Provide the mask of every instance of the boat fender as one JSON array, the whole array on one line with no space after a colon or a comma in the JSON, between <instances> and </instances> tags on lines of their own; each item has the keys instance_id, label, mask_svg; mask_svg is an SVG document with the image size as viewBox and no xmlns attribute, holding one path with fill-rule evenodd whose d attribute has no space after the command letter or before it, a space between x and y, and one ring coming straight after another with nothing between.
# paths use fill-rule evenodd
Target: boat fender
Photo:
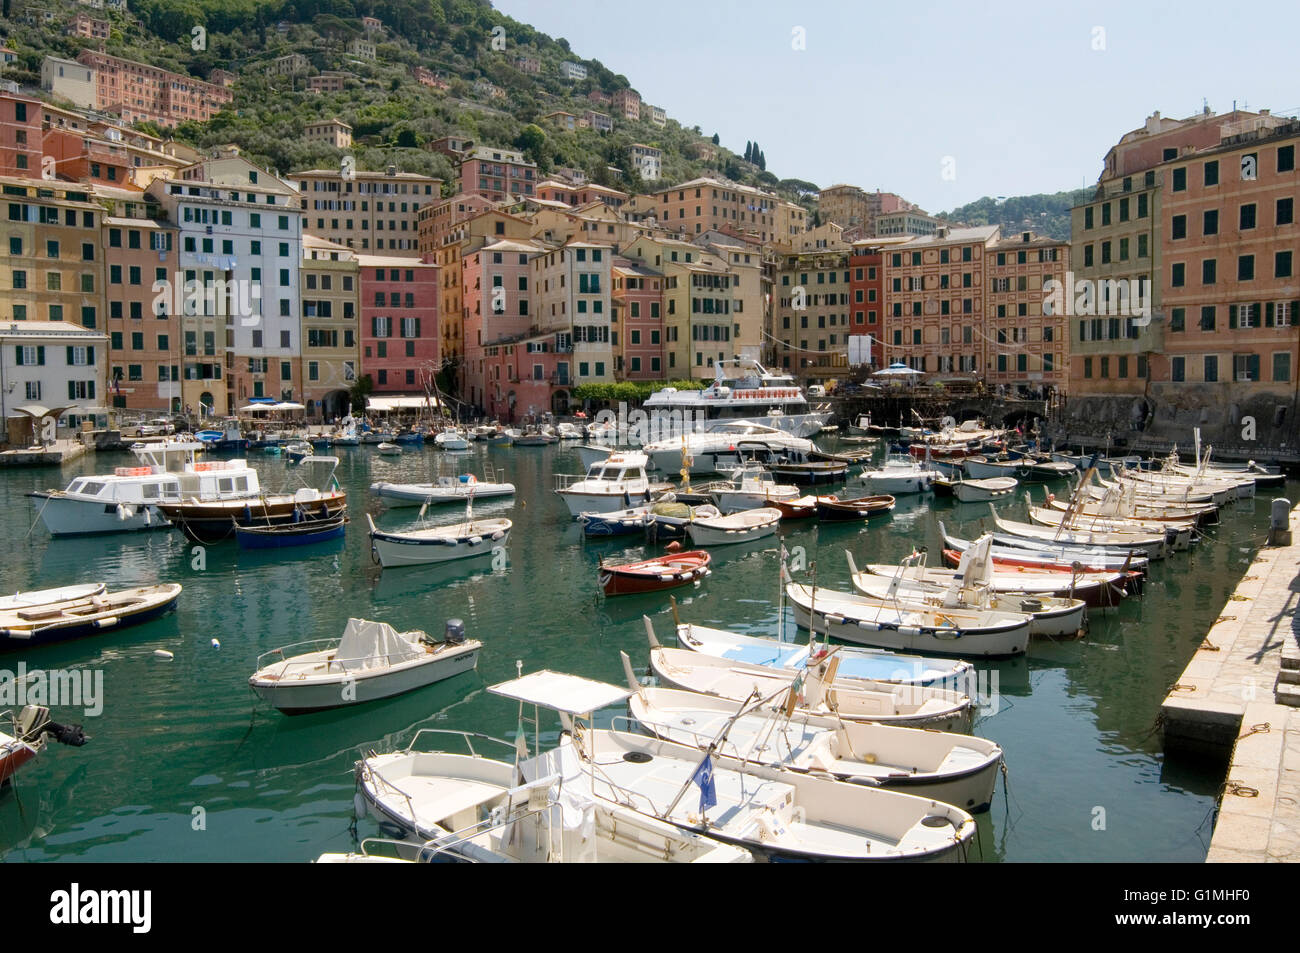
<instances>
[{"instance_id":1,"label":"boat fender","mask_svg":"<svg viewBox=\"0 0 1300 953\"><path fill-rule=\"evenodd\" d=\"M503 538L504 534L502 531L498 530L493 533L491 537L494 541Z\"/></svg>"},{"instance_id":2,"label":"boat fender","mask_svg":"<svg viewBox=\"0 0 1300 953\"><path fill-rule=\"evenodd\" d=\"M381 562L376 548L373 544L370 551L371 552L372 562L378 566Z\"/></svg>"},{"instance_id":3,"label":"boat fender","mask_svg":"<svg viewBox=\"0 0 1300 953\"><path fill-rule=\"evenodd\" d=\"M480 536L473 536L468 539L469 546L478 546L483 542L483 538Z\"/></svg>"},{"instance_id":4,"label":"boat fender","mask_svg":"<svg viewBox=\"0 0 1300 953\"><path fill-rule=\"evenodd\" d=\"M170 651L162 649L158 649L153 652L153 656L166 660L170 660L174 658L174 654Z\"/></svg>"},{"instance_id":5,"label":"boat fender","mask_svg":"<svg viewBox=\"0 0 1300 953\"><path fill-rule=\"evenodd\" d=\"M212 638L210 644L213 649L219 650L221 646L220 641L216 638Z\"/></svg>"}]
</instances>

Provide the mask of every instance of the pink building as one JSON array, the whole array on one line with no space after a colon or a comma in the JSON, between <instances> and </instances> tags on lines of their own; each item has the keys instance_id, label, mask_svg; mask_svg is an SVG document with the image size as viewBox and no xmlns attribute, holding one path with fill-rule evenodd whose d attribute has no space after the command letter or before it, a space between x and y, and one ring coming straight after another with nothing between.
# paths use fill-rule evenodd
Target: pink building
<instances>
[{"instance_id":1,"label":"pink building","mask_svg":"<svg viewBox=\"0 0 1300 953\"><path fill-rule=\"evenodd\" d=\"M620 256L615 258L612 270L612 326L611 335L617 376L623 380L659 380L663 378L663 275Z\"/></svg>"},{"instance_id":2,"label":"pink building","mask_svg":"<svg viewBox=\"0 0 1300 953\"><path fill-rule=\"evenodd\" d=\"M440 360L438 306L439 291L438 268L429 255L421 259L360 255L357 259L360 271L361 351L361 373L370 375L376 393L422 393L429 376L438 370Z\"/></svg>"},{"instance_id":3,"label":"pink building","mask_svg":"<svg viewBox=\"0 0 1300 953\"><path fill-rule=\"evenodd\" d=\"M568 390L573 384L571 373L573 353L558 351L554 333L537 333L484 346L486 396L483 406L489 417L508 422L519 422L528 417L553 412L568 412Z\"/></svg>"},{"instance_id":4,"label":"pink building","mask_svg":"<svg viewBox=\"0 0 1300 953\"><path fill-rule=\"evenodd\" d=\"M126 122L152 121L163 127L173 127L187 120L206 122L233 100L232 90L198 80L186 74L181 74L85 48L78 54L77 61L95 71L95 106L102 111L119 113Z\"/></svg>"},{"instance_id":5,"label":"pink building","mask_svg":"<svg viewBox=\"0 0 1300 953\"><path fill-rule=\"evenodd\" d=\"M611 98L611 103L614 109L626 119L638 122L641 116L641 98L635 90L629 88L616 91Z\"/></svg>"},{"instance_id":6,"label":"pink building","mask_svg":"<svg viewBox=\"0 0 1300 953\"><path fill-rule=\"evenodd\" d=\"M462 261L465 365L460 380L462 398L473 406L488 408L489 373L484 354L485 346L509 339L517 339L528 334L533 318L530 309L530 259L543 249L534 243L514 240L499 240L468 254ZM502 370L499 363L494 366L492 383L499 382Z\"/></svg>"},{"instance_id":7,"label":"pink building","mask_svg":"<svg viewBox=\"0 0 1300 953\"><path fill-rule=\"evenodd\" d=\"M41 177L43 110L42 101L30 97L3 95L0 99L0 175L34 178Z\"/></svg>"},{"instance_id":8,"label":"pink building","mask_svg":"<svg viewBox=\"0 0 1300 953\"><path fill-rule=\"evenodd\" d=\"M525 159L521 152L485 146L478 146L469 151L460 166L460 192L469 195L478 195L496 202L514 198L533 198L537 179L536 164Z\"/></svg>"}]
</instances>

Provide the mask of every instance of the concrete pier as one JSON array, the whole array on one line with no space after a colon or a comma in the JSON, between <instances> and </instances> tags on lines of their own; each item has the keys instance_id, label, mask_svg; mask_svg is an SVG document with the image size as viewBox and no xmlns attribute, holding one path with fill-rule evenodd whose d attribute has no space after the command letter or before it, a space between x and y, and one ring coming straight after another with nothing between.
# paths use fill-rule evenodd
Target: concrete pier
<instances>
[{"instance_id":1,"label":"concrete pier","mask_svg":"<svg viewBox=\"0 0 1300 953\"><path fill-rule=\"evenodd\" d=\"M1297 608L1300 603L1300 544L1294 531L1300 527L1300 506L1290 510L1288 545L1262 547L1162 706L1165 751L1221 758L1228 763L1222 800L1206 862L1260 862L1270 860L1300 860L1300 704L1300 650L1297 646Z\"/></svg>"},{"instance_id":2,"label":"concrete pier","mask_svg":"<svg viewBox=\"0 0 1300 953\"><path fill-rule=\"evenodd\" d=\"M27 467L56 466L78 459L87 452L87 447L76 439L59 439L52 444L42 447L15 448L0 452L0 467Z\"/></svg>"}]
</instances>

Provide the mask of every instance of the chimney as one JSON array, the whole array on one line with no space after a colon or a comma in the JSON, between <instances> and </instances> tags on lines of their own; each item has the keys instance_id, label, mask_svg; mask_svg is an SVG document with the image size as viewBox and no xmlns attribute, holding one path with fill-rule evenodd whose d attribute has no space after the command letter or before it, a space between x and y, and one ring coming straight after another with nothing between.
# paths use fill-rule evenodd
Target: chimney
<instances>
[{"instance_id":1,"label":"chimney","mask_svg":"<svg viewBox=\"0 0 1300 953\"><path fill-rule=\"evenodd\" d=\"M386 174L389 176L395 176L397 172L397 167L394 165L389 165L386 169Z\"/></svg>"}]
</instances>

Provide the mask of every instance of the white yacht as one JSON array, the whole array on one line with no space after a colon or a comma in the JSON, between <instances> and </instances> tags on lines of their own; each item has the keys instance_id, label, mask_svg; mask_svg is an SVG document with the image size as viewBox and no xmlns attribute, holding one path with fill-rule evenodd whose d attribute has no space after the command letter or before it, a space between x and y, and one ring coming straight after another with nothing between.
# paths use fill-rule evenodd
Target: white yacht
<instances>
[{"instance_id":1,"label":"white yacht","mask_svg":"<svg viewBox=\"0 0 1300 953\"><path fill-rule=\"evenodd\" d=\"M814 436L830 418L830 410L812 410L802 390L789 373L771 372L753 359L719 360L715 366L715 381L703 391L684 390L668 387L654 393L643 403L644 410L651 415L679 415L685 430L691 430L698 420L750 422L781 430L799 437Z\"/></svg>"},{"instance_id":2,"label":"white yacht","mask_svg":"<svg viewBox=\"0 0 1300 953\"><path fill-rule=\"evenodd\" d=\"M639 452L617 452L592 465L584 476L568 474L555 474L555 491L563 499L574 519L585 513L601 513L624 509L638 503L648 502L655 493L670 488L665 484L652 484L646 474L647 456Z\"/></svg>"},{"instance_id":3,"label":"white yacht","mask_svg":"<svg viewBox=\"0 0 1300 953\"><path fill-rule=\"evenodd\" d=\"M773 427L751 422L737 421L724 421L711 425L705 430L691 432L645 444L642 449L649 458L653 469L670 474L676 474L685 467L692 475L732 470L757 457L792 456L800 458L816 449L812 441Z\"/></svg>"},{"instance_id":4,"label":"white yacht","mask_svg":"<svg viewBox=\"0 0 1300 953\"><path fill-rule=\"evenodd\" d=\"M132 446L140 465L135 467L116 467L112 473L74 478L64 490L36 491L28 495L40 500L39 516L53 536L101 534L169 527L171 523L157 508L159 504L177 504L183 500L220 501L257 497L261 492L256 471L249 467L244 459L196 462L196 453L205 447L198 440L173 440Z\"/></svg>"}]
</instances>

